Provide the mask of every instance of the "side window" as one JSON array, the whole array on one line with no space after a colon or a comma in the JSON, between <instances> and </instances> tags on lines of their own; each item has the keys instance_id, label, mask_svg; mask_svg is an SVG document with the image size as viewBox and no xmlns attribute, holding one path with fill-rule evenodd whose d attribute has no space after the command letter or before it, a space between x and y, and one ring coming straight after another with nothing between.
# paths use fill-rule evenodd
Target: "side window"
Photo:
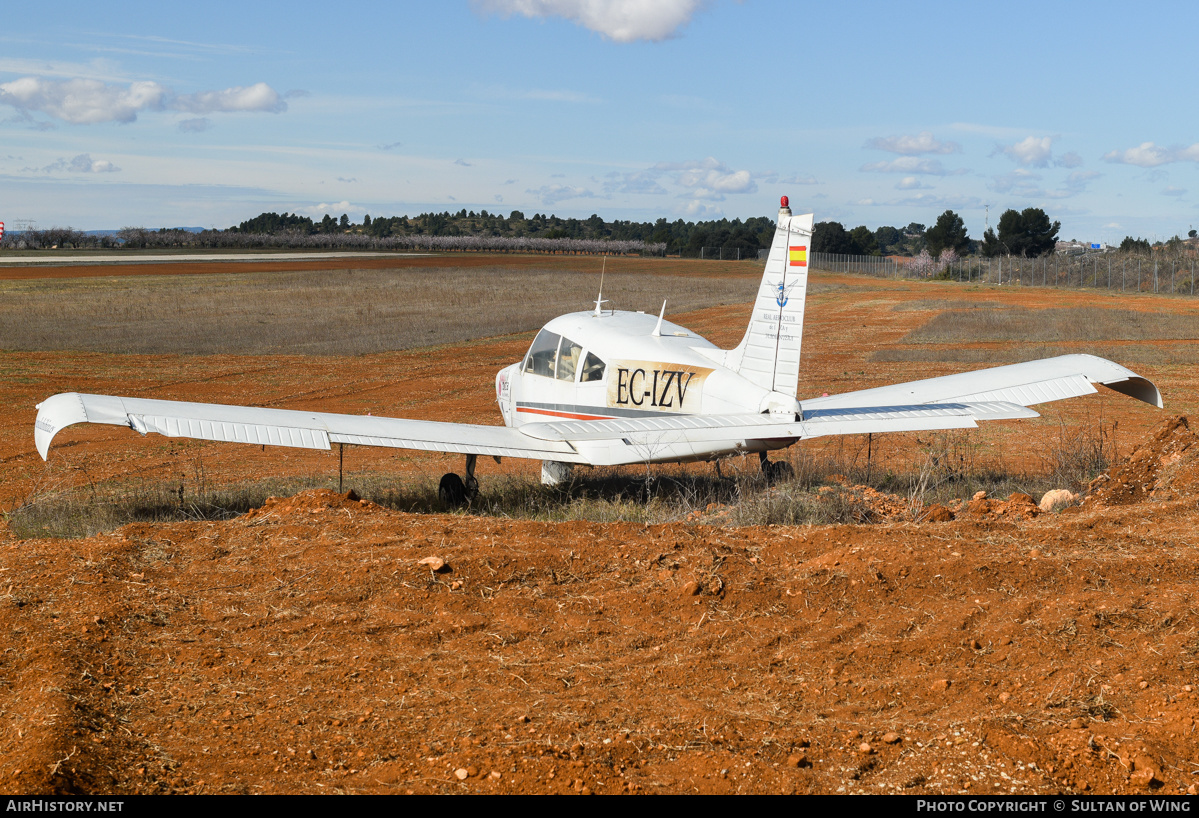
<instances>
[{"instance_id":1,"label":"side window","mask_svg":"<svg viewBox=\"0 0 1199 818\"><path fill-rule=\"evenodd\" d=\"M555 360L560 338L557 334L543 329L536 337L526 357L523 371L547 377L554 377L555 367Z\"/></svg>"},{"instance_id":2,"label":"side window","mask_svg":"<svg viewBox=\"0 0 1199 818\"><path fill-rule=\"evenodd\" d=\"M589 352L584 361L581 382L594 382L603 380L605 369L605 363L593 354Z\"/></svg>"},{"instance_id":3,"label":"side window","mask_svg":"<svg viewBox=\"0 0 1199 818\"><path fill-rule=\"evenodd\" d=\"M574 381L582 351L581 346L566 337L562 337L557 363L556 376L557 380Z\"/></svg>"}]
</instances>

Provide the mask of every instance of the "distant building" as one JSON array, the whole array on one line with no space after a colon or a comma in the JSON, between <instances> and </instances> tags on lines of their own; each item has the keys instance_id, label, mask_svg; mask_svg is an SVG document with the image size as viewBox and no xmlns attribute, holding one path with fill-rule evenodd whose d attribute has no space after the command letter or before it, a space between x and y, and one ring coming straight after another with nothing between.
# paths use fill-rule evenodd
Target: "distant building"
<instances>
[{"instance_id":1,"label":"distant building","mask_svg":"<svg viewBox=\"0 0 1199 818\"><path fill-rule=\"evenodd\" d=\"M1076 240L1069 241L1059 241L1055 243L1055 254L1061 256L1073 256L1084 255L1088 253L1105 253L1115 249L1109 244L1098 242L1083 242Z\"/></svg>"}]
</instances>

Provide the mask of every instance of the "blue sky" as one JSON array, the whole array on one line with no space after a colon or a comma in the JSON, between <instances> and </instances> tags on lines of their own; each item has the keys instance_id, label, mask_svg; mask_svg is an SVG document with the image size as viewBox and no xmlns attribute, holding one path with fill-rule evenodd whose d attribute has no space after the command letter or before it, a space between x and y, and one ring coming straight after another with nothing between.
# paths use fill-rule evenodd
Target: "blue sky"
<instances>
[{"instance_id":1,"label":"blue sky","mask_svg":"<svg viewBox=\"0 0 1199 818\"><path fill-rule=\"evenodd\" d=\"M215 0L199 4L45 2L26 14L7 9L0 34L0 218L87 229L189 225L227 227L266 210L375 216L462 209L633 219L773 216L779 194L790 195L793 207L851 226L930 224L948 207L961 214L974 238L1006 208L1040 207L1062 223L1062 237L1117 242L1126 235L1163 239L1199 226L1199 116L1195 112L1195 46L1199 7L1191 3L1059 3L1010 1L1004 4L659 0L448 0L438 3L231 3Z\"/></svg>"}]
</instances>

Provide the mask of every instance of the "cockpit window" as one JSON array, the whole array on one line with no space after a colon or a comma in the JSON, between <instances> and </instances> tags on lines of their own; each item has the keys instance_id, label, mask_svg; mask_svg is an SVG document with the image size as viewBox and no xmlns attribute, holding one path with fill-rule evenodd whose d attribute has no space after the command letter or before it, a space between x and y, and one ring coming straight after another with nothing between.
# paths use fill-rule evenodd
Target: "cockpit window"
<instances>
[{"instance_id":1,"label":"cockpit window","mask_svg":"<svg viewBox=\"0 0 1199 818\"><path fill-rule=\"evenodd\" d=\"M581 382L594 382L603 380L605 369L605 363L593 354L589 352L586 356L581 377Z\"/></svg>"},{"instance_id":2,"label":"cockpit window","mask_svg":"<svg viewBox=\"0 0 1199 818\"><path fill-rule=\"evenodd\" d=\"M560 335L543 329L536 337L526 357L524 371L548 377L554 377L556 355L560 339Z\"/></svg>"},{"instance_id":3,"label":"cockpit window","mask_svg":"<svg viewBox=\"0 0 1199 818\"><path fill-rule=\"evenodd\" d=\"M526 357L523 368L526 372L573 383L580 374L580 361L584 358L582 346L568 338L543 329L536 337ZM604 363L594 355L588 353L582 363L581 381L601 381L604 374Z\"/></svg>"},{"instance_id":4,"label":"cockpit window","mask_svg":"<svg viewBox=\"0 0 1199 818\"><path fill-rule=\"evenodd\" d=\"M582 354L582 347L566 337L562 337L557 363L556 376L557 380L574 381L579 361Z\"/></svg>"}]
</instances>

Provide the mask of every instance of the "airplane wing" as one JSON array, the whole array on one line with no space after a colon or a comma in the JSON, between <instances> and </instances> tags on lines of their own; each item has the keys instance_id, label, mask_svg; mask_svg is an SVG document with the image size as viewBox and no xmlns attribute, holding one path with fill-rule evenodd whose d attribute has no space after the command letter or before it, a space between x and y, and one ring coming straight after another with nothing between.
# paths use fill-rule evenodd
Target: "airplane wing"
<instances>
[{"instance_id":1,"label":"airplane wing","mask_svg":"<svg viewBox=\"0 0 1199 818\"><path fill-rule=\"evenodd\" d=\"M805 420L809 413L837 409L861 410L871 407L888 407L900 404L937 404L987 402L1002 402L1026 407L1046 402L1090 394L1097 391L1092 384L1101 383L1114 390L1161 408L1163 404L1159 391L1151 381L1112 361L1086 354L1074 354L1033 361L806 400L802 402Z\"/></svg>"},{"instance_id":2,"label":"airplane wing","mask_svg":"<svg viewBox=\"0 0 1199 818\"><path fill-rule=\"evenodd\" d=\"M46 460L52 438L65 427L84 422L125 426L144 434L152 431L166 436L327 450L334 443L376 446L491 456L553 460L566 463L586 463L568 442L539 440L512 428L415 420L183 402L61 392L40 403L35 428L35 443L40 455Z\"/></svg>"},{"instance_id":3,"label":"airplane wing","mask_svg":"<svg viewBox=\"0 0 1199 818\"><path fill-rule=\"evenodd\" d=\"M600 465L688 459L743 449L749 441L770 441L772 448L806 438L835 435L974 428L978 421L1036 417L1029 405L1093 393L1096 382L1161 408L1161 396L1152 382L1117 364L1091 355L1071 355L806 400L800 417L770 414L674 415L604 420L569 420L504 427L70 393L56 395L39 404L34 443L45 460L53 437L65 427L84 422L126 426L143 434L154 432L167 436L327 450L336 443Z\"/></svg>"},{"instance_id":4,"label":"airplane wing","mask_svg":"<svg viewBox=\"0 0 1199 818\"><path fill-rule=\"evenodd\" d=\"M326 450L336 443L605 465L644 461L646 448L662 448L661 459L687 458L709 451L723 451L731 441L787 441L830 435L976 427L977 420L1036 416L1036 412L1011 403L993 401L855 408L832 408L806 412L803 419L765 414L682 415L590 421L565 421L530 424L517 428L465 424L72 393L61 393L39 403L34 442L44 460L55 435L68 426L85 422L128 427L142 434L154 432L165 436Z\"/></svg>"}]
</instances>

